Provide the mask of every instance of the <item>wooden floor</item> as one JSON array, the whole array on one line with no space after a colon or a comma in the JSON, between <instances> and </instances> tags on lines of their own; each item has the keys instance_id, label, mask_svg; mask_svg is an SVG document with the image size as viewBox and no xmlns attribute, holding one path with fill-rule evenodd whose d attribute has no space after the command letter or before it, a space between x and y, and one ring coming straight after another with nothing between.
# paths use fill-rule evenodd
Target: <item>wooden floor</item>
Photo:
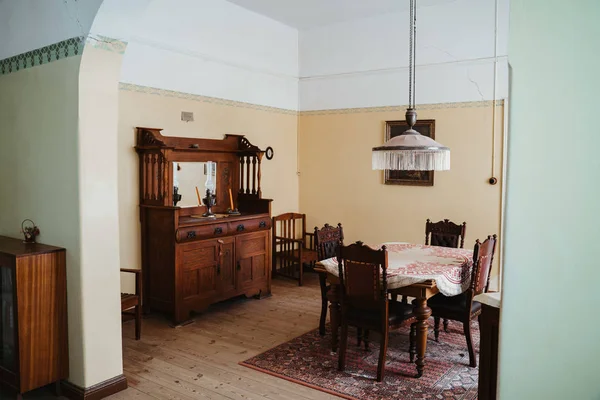
<instances>
[{"instance_id":1,"label":"wooden floor","mask_svg":"<svg viewBox=\"0 0 600 400\"><path fill-rule=\"evenodd\" d=\"M171 328L167 319L159 315L151 315L143 320L142 340L135 342L133 320L123 323L123 343L124 371L129 383L129 389L108 398L112 400L125 399L261 399L303 400L340 399L331 395L238 365L242 361L311 330L317 328L320 314L320 292L317 274L306 273L304 287L299 287L295 281L283 279L273 279L272 296L261 300L249 299L237 299L213 306L208 312L197 315L194 323L183 327ZM45 388L25 394L24 399L57 399ZM17 397L0 389L0 400L6 400Z\"/></svg>"},{"instance_id":2,"label":"wooden floor","mask_svg":"<svg viewBox=\"0 0 600 400\"><path fill-rule=\"evenodd\" d=\"M124 371L130 387L125 391L110 397L110 399L261 399L336 399L340 398L237 365L241 361L318 327L320 308L320 293L317 275L309 273L303 287L298 287L295 281L280 279L273 279L272 297L261 300L239 299L214 306L210 311L197 316L193 324L178 328L169 328L167 320L159 316L151 316L144 320L142 338L139 342L134 340L133 322L124 323L123 330Z\"/></svg>"}]
</instances>

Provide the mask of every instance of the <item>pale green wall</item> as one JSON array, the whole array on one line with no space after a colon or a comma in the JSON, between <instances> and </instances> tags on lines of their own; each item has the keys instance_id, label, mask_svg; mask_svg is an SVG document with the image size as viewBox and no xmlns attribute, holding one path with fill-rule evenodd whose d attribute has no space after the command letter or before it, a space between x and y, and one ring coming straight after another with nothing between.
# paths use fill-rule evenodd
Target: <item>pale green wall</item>
<instances>
[{"instance_id":1,"label":"pale green wall","mask_svg":"<svg viewBox=\"0 0 600 400\"><path fill-rule=\"evenodd\" d=\"M65 247L67 251L67 269L69 344L71 379L76 384L83 384L83 349L80 250L80 226L78 168L78 79L81 57L75 56L39 66L0 76L0 235L20 237L21 221L26 218L32 219L41 228L40 242Z\"/></svg>"},{"instance_id":2,"label":"pale green wall","mask_svg":"<svg viewBox=\"0 0 600 400\"><path fill-rule=\"evenodd\" d=\"M598 125L600 86L600 0L511 0L509 59L512 69L509 126L508 166L503 306L501 319L500 384L500 399L600 399L600 260L598 242L600 238L600 131Z\"/></svg>"}]
</instances>

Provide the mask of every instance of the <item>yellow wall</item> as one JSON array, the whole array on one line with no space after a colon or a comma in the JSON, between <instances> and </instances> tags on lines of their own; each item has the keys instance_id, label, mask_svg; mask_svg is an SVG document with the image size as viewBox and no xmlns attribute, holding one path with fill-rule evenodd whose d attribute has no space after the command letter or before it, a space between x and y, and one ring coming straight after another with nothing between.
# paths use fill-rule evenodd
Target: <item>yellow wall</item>
<instances>
[{"instance_id":1,"label":"yellow wall","mask_svg":"<svg viewBox=\"0 0 600 400\"><path fill-rule=\"evenodd\" d=\"M67 251L67 281L70 381L80 385L84 383L84 351L83 310L81 287L82 283L82 272L80 250L80 218L78 172L78 131L77 122L78 84L77 80L81 56L75 56L39 66L0 76L0 193L0 235L19 238L22 219L31 218L40 228L39 242L64 247Z\"/></svg>"},{"instance_id":2,"label":"yellow wall","mask_svg":"<svg viewBox=\"0 0 600 400\"><path fill-rule=\"evenodd\" d=\"M299 191L297 172L297 112L252 105L237 102L122 84L119 99L119 154L118 158L119 170L119 205L121 252L121 268L139 268L141 263L140 256L140 230L138 208L138 157L134 150L136 126L163 128L163 135L222 139L226 133L243 134L254 144L263 149L270 145L274 150L274 158L270 160L262 159L262 189L263 197L273 199L272 208L273 215L290 211L298 211ZM181 122L181 111L189 111L194 113L194 122ZM124 285L129 285L127 278L123 275Z\"/></svg>"},{"instance_id":3,"label":"yellow wall","mask_svg":"<svg viewBox=\"0 0 600 400\"><path fill-rule=\"evenodd\" d=\"M346 242L361 240L367 243L380 243L386 241L424 242L425 220L429 218L435 221L448 218L456 222L467 222L465 248L472 248L475 240L500 231L502 123L504 107L496 106L497 129L496 142L496 173L499 183L493 187L487 182L491 175L492 139L492 103L474 102L470 103L430 105L419 107L419 119L435 119L436 140L451 148L451 171L435 172L434 187L383 185L383 172L371 170L371 148L383 144L385 132L385 120L404 120L404 110L399 107L325 111L325 112L302 112L299 119L300 185L300 210L307 215L307 227L321 226L325 223L343 223ZM497 263L492 274L497 275Z\"/></svg>"}]
</instances>

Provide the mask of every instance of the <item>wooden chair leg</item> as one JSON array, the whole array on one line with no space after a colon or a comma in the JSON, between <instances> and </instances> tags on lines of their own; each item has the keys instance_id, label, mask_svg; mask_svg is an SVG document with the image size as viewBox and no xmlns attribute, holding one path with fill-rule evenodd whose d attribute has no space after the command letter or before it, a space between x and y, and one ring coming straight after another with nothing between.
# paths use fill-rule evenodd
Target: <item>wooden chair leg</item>
<instances>
[{"instance_id":1,"label":"wooden chair leg","mask_svg":"<svg viewBox=\"0 0 600 400\"><path fill-rule=\"evenodd\" d=\"M338 370L343 371L345 370L346 356L347 348L348 326L347 322L343 322L341 328L341 335L339 347Z\"/></svg>"},{"instance_id":2,"label":"wooden chair leg","mask_svg":"<svg viewBox=\"0 0 600 400\"><path fill-rule=\"evenodd\" d=\"M382 334L379 357L377 373L377 381L379 382L383 381L385 369L386 356L388 343L388 332L383 332Z\"/></svg>"},{"instance_id":3,"label":"wooden chair leg","mask_svg":"<svg viewBox=\"0 0 600 400\"><path fill-rule=\"evenodd\" d=\"M367 329L365 329L363 337L364 341L365 351L369 351L369 330Z\"/></svg>"},{"instance_id":4,"label":"wooden chair leg","mask_svg":"<svg viewBox=\"0 0 600 400\"><path fill-rule=\"evenodd\" d=\"M299 286L303 286L303 264L300 260L299 265Z\"/></svg>"},{"instance_id":5,"label":"wooden chair leg","mask_svg":"<svg viewBox=\"0 0 600 400\"><path fill-rule=\"evenodd\" d=\"M141 335L142 313L142 307L139 305L135 307L135 339L140 341Z\"/></svg>"},{"instance_id":6,"label":"wooden chair leg","mask_svg":"<svg viewBox=\"0 0 600 400\"><path fill-rule=\"evenodd\" d=\"M439 331L440 317L434 317L434 331L435 341L438 342L439 342Z\"/></svg>"},{"instance_id":7,"label":"wooden chair leg","mask_svg":"<svg viewBox=\"0 0 600 400\"><path fill-rule=\"evenodd\" d=\"M409 350L410 362L413 363L416 352L416 323L412 323L410 327L410 339Z\"/></svg>"},{"instance_id":8,"label":"wooden chair leg","mask_svg":"<svg viewBox=\"0 0 600 400\"><path fill-rule=\"evenodd\" d=\"M468 348L469 356L470 367L476 368L477 364L475 354L472 342L472 339L470 325L470 320L468 321L463 321L463 326L464 332L466 339Z\"/></svg>"},{"instance_id":9,"label":"wooden chair leg","mask_svg":"<svg viewBox=\"0 0 600 400\"><path fill-rule=\"evenodd\" d=\"M448 319L444 318L443 320L443 324L444 332L448 333Z\"/></svg>"},{"instance_id":10,"label":"wooden chair leg","mask_svg":"<svg viewBox=\"0 0 600 400\"><path fill-rule=\"evenodd\" d=\"M321 336L325 336L325 328L327 312L328 302L327 293L326 278L326 274L322 273L319 273L319 278L321 291L321 295L322 305L320 319L319 328L319 332Z\"/></svg>"}]
</instances>

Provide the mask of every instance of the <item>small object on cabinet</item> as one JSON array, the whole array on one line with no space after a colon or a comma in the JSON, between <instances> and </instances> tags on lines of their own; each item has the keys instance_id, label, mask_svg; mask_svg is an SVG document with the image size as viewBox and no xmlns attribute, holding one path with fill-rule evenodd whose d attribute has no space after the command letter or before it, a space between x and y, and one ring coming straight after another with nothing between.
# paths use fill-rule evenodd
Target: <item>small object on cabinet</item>
<instances>
[{"instance_id":1,"label":"small object on cabinet","mask_svg":"<svg viewBox=\"0 0 600 400\"><path fill-rule=\"evenodd\" d=\"M177 206L177 203L182 200L182 195L178 193L179 188L176 186L174 186L173 191L173 206Z\"/></svg>"},{"instance_id":2,"label":"small object on cabinet","mask_svg":"<svg viewBox=\"0 0 600 400\"><path fill-rule=\"evenodd\" d=\"M265 153L266 158L269 160L273 159L274 153L273 148L270 146L266 148Z\"/></svg>"},{"instance_id":3,"label":"small object on cabinet","mask_svg":"<svg viewBox=\"0 0 600 400\"><path fill-rule=\"evenodd\" d=\"M32 220L28 219L24 219L26 220L22 221L21 230L24 236L24 243L36 243L36 238L40 233L39 229Z\"/></svg>"},{"instance_id":4,"label":"small object on cabinet","mask_svg":"<svg viewBox=\"0 0 600 400\"><path fill-rule=\"evenodd\" d=\"M206 194L204 198L203 197L203 201L206 207L206 212L201 215L204 217L209 217L214 218L217 216L212 212L211 208L216 205L216 195L212 194L210 189L206 189Z\"/></svg>"},{"instance_id":5,"label":"small object on cabinet","mask_svg":"<svg viewBox=\"0 0 600 400\"><path fill-rule=\"evenodd\" d=\"M227 211L227 214L232 215L240 215L240 213L237 208L234 208L233 198L231 188L229 188L229 192L230 206Z\"/></svg>"}]
</instances>

